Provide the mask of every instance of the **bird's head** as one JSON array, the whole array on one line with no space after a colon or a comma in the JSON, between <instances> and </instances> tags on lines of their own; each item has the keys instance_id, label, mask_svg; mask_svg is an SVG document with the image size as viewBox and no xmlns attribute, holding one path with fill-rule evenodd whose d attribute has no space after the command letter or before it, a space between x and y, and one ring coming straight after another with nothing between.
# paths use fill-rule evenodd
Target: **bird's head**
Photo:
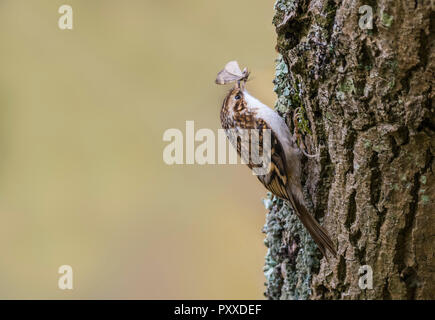
<instances>
[{"instance_id":1,"label":"bird's head","mask_svg":"<svg viewBox=\"0 0 435 320\"><path fill-rule=\"evenodd\" d=\"M234 86L228 93L224 100L224 107L228 110L240 111L242 108L246 106L245 94L246 94L244 87L244 81L242 84L239 80Z\"/></svg>"}]
</instances>

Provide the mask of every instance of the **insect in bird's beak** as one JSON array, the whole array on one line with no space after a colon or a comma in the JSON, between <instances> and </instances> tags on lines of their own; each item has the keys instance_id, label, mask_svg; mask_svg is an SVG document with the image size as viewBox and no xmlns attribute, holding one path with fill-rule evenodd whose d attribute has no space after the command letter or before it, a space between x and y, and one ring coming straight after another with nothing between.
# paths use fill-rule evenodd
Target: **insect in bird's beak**
<instances>
[{"instance_id":1,"label":"insect in bird's beak","mask_svg":"<svg viewBox=\"0 0 435 320\"><path fill-rule=\"evenodd\" d=\"M224 69L219 72L216 79L216 84L221 84L219 85L227 84L233 82L235 82L235 86L238 88L242 88L243 89L244 84L247 80L249 76L249 73L246 67L242 72L241 70L237 62L238 61L232 61L228 63L227 64Z\"/></svg>"}]
</instances>

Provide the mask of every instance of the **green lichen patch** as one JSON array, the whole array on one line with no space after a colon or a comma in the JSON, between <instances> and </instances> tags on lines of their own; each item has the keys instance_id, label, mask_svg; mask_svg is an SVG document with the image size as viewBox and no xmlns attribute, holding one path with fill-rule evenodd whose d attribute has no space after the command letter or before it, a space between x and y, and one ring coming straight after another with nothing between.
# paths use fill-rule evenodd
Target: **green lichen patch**
<instances>
[{"instance_id":1,"label":"green lichen patch","mask_svg":"<svg viewBox=\"0 0 435 320\"><path fill-rule=\"evenodd\" d=\"M275 9L277 13L281 12L287 14L295 10L296 6L296 1L292 0L277 0L274 6Z\"/></svg>"},{"instance_id":2,"label":"green lichen patch","mask_svg":"<svg viewBox=\"0 0 435 320\"><path fill-rule=\"evenodd\" d=\"M292 93L294 91L289 83L288 68L284 60L280 54L276 61L276 70L274 82L274 90L278 97L277 102L276 100L275 108L278 112L282 113L286 113L289 109L291 107L291 103L288 98Z\"/></svg>"},{"instance_id":3,"label":"green lichen patch","mask_svg":"<svg viewBox=\"0 0 435 320\"><path fill-rule=\"evenodd\" d=\"M291 80L288 68L284 60L280 54L276 61L276 72L274 82L274 90L278 97L275 105L275 109L282 114L295 111L297 108L297 124L299 132L303 134L311 134L311 132L305 109L301 99L302 94L300 86L296 80Z\"/></svg>"},{"instance_id":4,"label":"green lichen patch","mask_svg":"<svg viewBox=\"0 0 435 320\"><path fill-rule=\"evenodd\" d=\"M393 23L394 17L384 12L383 12L381 16L381 22L384 26L388 28L391 27L392 23Z\"/></svg>"},{"instance_id":5,"label":"green lichen patch","mask_svg":"<svg viewBox=\"0 0 435 320\"><path fill-rule=\"evenodd\" d=\"M354 94L356 93L356 90L353 79L352 78L348 78L342 83L341 84L339 88L339 91L341 91L345 93L349 93Z\"/></svg>"},{"instance_id":6,"label":"green lichen patch","mask_svg":"<svg viewBox=\"0 0 435 320\"><path fill-rule=\"evenodd\" d=\"M311 293L310 285L312 271L319 267L319 263L317 247L305 229L292 209L281 201L269 194L267 198L275 204L267 216L266 223L263 230L266 234L265 244L268 248L267 254L265 260L264 272L267 288L265 294L269 299L308 299ZM296 247L298 252L291 252Z\"/></svg>"},{"instance_id":7,"label":"green lichen patch","mask_svg":"<svg viewBox=\"0 0 435 320\"><path fill-rule=\"evenodd\" d=\"M364 143L364 147L367 149L371 147L372 146L372 142L369 140L365 139Z\"/></svg>"},{"instance_id":8,"label":"green lichen patch","mask_svg":"<svg viewBox=\"0 0 435 320\"><path fill-rule=\"evenodd\" d=\"M421 202L424 206L425 205L429 204L430 200L430 197L427 195L422 195L421 198Z\"/></svg>"},{"instance_id":9,"label":"green lichen patch","mask_svg":"<svg viewBox=\"0 0 435 320\"><path fill-rule=\"evenodd\" d=\"M427 182L427 177L424 175L423 174L420 178L420 182L425 185Z\"/></svg>"}]
</instances>

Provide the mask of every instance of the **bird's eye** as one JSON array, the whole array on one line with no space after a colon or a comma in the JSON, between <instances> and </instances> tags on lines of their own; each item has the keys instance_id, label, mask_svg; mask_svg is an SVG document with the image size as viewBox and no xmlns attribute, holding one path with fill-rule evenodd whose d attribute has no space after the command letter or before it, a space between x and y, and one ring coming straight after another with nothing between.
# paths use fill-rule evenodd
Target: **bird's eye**
<instances>
[{"instance_id":1,"label":"bird's eye","mask_svg":"<svg viewBox=\"0 0 435 320\"><path fill-rule=\"evenodd\" d=\"M240 94L237 94L234 98L235 100L239 100L241 98Z\"/></svg>"}]
</instances>

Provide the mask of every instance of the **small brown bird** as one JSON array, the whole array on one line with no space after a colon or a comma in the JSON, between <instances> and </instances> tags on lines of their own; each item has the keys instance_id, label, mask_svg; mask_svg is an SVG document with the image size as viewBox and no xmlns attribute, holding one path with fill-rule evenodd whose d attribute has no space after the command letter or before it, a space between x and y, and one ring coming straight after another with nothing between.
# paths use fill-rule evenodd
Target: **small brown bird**
<instances>
[{"instance_id":1,"label":"small brown bird","mask_svg":"<svg viewBox=\"0 0 435 320\"><path fill-rule=\"evenodd\" d=\"M257 176L263 185L276 196L291 203L297 215L316 243L324 256L326 256L326 248L336 257L334 245L325 229L315 220L306 207L301 184L301 159L302 153L292 136L288 127L283 119L273 110L249 94L244 87L249 74L246 69L242 73L236 61L232 61L217 75L216 84L223 84L235 82L234 86L224 99L220 116L223 129L253 129L258 130L271 129L271 161L266 174ZM239 142L237 149L239 156L241 147ZM253 164L248 162L248 166L252 169ZM259 139L261 144L262 136L260 132Z\"/></svg>"}]
</instances>

